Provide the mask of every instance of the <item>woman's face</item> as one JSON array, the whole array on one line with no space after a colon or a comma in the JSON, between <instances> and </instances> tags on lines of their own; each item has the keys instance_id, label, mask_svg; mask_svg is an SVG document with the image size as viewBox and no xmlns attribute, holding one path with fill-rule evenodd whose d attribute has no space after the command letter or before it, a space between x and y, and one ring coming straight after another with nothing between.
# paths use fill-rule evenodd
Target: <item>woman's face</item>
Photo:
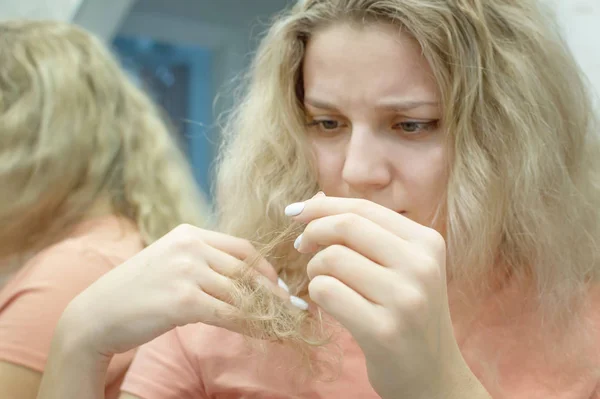
<instances>
[{"instance_id":1,"label":"woman's face","mask_svg":"<svg viewBox=\"0 0 600 399\"><path fill-rule=\"evenodd\" d=\"M441 108L438 90L430 67L422 55L420 46L408 35L389 25L376 25L360 28L345 24L339 24L320 31L311 38L307 46L303 67L304 89L308 128L308 136L316 157L320 187L329 196L365 198L403 214L421 224L430 225L446 188L448 167L444 133L440 126ZM435 227L440 230L443 221L439 220Z\"/></svg>"}]
</instances>

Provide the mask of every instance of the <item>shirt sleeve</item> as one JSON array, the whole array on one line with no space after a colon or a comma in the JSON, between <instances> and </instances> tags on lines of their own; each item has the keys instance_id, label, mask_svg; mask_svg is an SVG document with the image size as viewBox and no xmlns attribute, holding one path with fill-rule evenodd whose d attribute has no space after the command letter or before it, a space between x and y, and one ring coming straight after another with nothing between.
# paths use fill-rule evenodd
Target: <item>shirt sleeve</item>
<instances>
[{"instance_id":1,"label":"shirt sleeve","mask_svg":"<svg viewBox=\"0 0 600 399\"><path fill-rule=\"evenodd\" d=\"M139 348L122 386L122 391L143 399L208 399L201 380L189 359L182 344L178 329L174 329Z\"/></svg>"},{"instance_id":2,"label":"shirt sleeve","mask_svg":"<svg viewBox=\"0 0 600 399\"><path fill-rule=\"evenodd\" d=\"M81 248L62 245L48 250L31 259L23 268L24 275L20 277L18 282L12 285L8 291L3 292L3 299L0 304L0 361L5 361L42 372L45 366L54 330L63 311L72 299L98 278L112 268L112 264L98 253Z\"/></svg>"}]
</instances>

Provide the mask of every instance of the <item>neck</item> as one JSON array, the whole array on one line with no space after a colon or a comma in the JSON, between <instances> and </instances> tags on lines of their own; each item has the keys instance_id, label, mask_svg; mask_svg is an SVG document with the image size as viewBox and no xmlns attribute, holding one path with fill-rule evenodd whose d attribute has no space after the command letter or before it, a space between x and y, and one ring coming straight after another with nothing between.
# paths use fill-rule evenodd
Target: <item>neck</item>
<instances>
[{"instance_id":1,"label":"neck","mask_svg":"<svg viewBox=\"0 0 600 399\"><path fill-rule=\"evenodd\" d=\"M107 197L102 197L97 200L88 210L83 217L82 220L88 220L100 217L107 216L115 214L115 211L110 199L106 198Z\"/></svg>"}]
</instances>

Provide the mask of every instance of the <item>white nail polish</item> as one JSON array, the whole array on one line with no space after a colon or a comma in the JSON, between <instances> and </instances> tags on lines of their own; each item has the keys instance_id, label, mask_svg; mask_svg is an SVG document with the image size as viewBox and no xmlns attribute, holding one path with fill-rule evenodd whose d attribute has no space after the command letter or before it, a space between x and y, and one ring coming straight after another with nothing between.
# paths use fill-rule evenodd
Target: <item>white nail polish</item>
<instances>
[{"instance_id":1,"label":"white nail polish","mask_svg":"<svg viewBox=\"0 0 600 399\"><path fill-rule=\"evenodd\" d=\"M294 248L297 249L298 249L301 243L303 234L300 234L296 239L294 242Z\"/></svg>"},{"instance_id":2,"label":"white nail polish","mask_svg":"<svg viewBox=\"0 0 600 399\"><path fill-rule=\"evenodd\" d=\"M307 310L309 307L308 303L299 297L293 296L290 297L290 302L296 307L302 310Z\"/></svg>"},{"instance_id":3,"label":"white nail polish","mask_svg":"<svg viewBox=\"0 0 600 399\"><path fill-rule=\"evenodd\" d=\"M285 209L285 215L291 217L299 215L304 210L305 204L304 202L297 202L299 203L295 203L288 205Z\"/></svg>"},{"instance_id":4,"label":"white nail polish","mask_svg":"<svg viewBox=\"0 0 600 399\"><path fill-rule=\"evenodd\" d=\"M289 288L287 284L280 278L278 278L278 286L283 289L288 293L289 293Z\"/></svg>"}]
</instances>

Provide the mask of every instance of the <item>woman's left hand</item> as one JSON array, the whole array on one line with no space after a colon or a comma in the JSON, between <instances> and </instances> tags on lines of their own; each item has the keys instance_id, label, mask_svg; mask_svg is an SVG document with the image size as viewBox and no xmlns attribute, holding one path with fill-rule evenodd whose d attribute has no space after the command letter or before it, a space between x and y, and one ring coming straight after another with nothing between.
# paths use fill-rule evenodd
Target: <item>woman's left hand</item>
<instances>
[{"instance_id":1,"label":"woman's left hand","mask_svg":"<svg viewBox=\"0 0 600 399\"><path fill-rule=\"evenodd\" d=\"M396 212L366 200L317 196L305 202L293 204L286 208L286 214L295 220L307 224L305 231L296 241L295 246L302 253L316 253L308 264L307 272L310 279L309 292L311 299L326 312L338 320L353 336L365 354L370 381L376 391L384 398L417 398L452 397L451 392L464 389L454 376L470 374L456 343L449 311L446 283L446 250L444 238L436 231L421 225Z\"/></svg>"}]
</instances>

